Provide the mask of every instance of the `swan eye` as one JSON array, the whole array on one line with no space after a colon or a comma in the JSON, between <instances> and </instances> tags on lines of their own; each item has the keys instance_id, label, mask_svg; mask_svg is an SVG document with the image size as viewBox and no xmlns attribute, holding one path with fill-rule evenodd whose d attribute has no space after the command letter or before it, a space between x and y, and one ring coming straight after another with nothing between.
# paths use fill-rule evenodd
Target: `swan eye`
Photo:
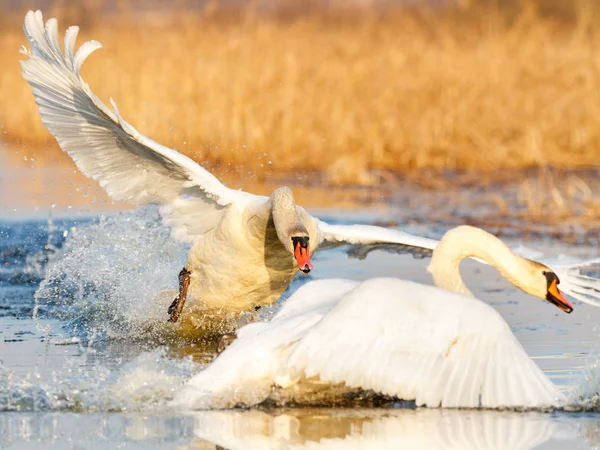
<instances>
[{"instance_id":1,"label":"swan eye","mask_svg":"<svg viewBox=\"0 0 600 450\"><path fill-rule=\"evenodd\" d=\"M559 279L555 273L551 271L542 271L543 274L546 278L548 286L550 286L553 281L555 281L557 285L560 284L560 280Z\"/></svg>"},{"instance_id":2,"label":"swan eye","mask_svg":"<svg viewBox=\"0 0 600 450\"><path fill-rule=\"evenodd\" d=\"M295 249L298 245L303 248L307 248L309 243L309 238L308 236L304 236L300 237L295 236L291 238Z\"/></svg>"}]
</instances>

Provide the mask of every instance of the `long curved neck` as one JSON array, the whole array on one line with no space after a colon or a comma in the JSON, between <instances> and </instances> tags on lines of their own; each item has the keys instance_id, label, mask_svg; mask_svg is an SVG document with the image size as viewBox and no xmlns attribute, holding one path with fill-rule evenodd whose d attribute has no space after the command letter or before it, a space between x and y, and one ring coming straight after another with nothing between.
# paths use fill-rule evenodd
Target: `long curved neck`
<instances>
[{"instance_id":1,"label":"long curved neck","mask_svg":"<svg viewBox=\"0 0 600 450\"><path fill-rule=\"evenodd\" d=\"M473 296L464 283L460 275L459 267L462 260L469 257L476 257L495 267L506 279L515 285L519 287L519 279L523 279L523 274L529 273L531 261L521 257L512 252L500 239L478 228L467 226L459 226L447 232L433 252L432 259L428 269L432 276L436 286L466 295Z\"/></svg>"},{"instance_id":2,"label":"long curved neck","mask_svg":"<svg viewBox=\"0 0 600 450\"><path fill-rule=\"evenodd\" d=\"M273 221L279 238L283 242L287 244L290 235L297 231L302 231L306 232L306 228L302 223L297 211L294 197L291 190L286 187L280 187L273 192L270 198Z\"/></svg>"}]
</instances>

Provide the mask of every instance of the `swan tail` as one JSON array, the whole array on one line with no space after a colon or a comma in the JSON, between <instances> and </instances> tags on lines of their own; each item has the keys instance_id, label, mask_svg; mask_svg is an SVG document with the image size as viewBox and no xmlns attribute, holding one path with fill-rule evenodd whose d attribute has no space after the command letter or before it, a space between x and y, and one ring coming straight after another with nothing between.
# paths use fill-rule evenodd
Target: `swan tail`
<instances>
[{"instance_id":1,"label":"swan tail","mask_svg":"<svg viewBox=\"0 0 600 450\"><path fill-rule=\"evenodd\" d=\"M171 401L170 406L178 409L193 410L229 409L239 407L243 408L258 405L269 396L271 384L261 379L253 380L252 389L247 389L248 385L243 385L236 379L221 377L213 371L206 373L213 367L211 366L198 374L179 390Z\"/></svg>"}]
</instances>

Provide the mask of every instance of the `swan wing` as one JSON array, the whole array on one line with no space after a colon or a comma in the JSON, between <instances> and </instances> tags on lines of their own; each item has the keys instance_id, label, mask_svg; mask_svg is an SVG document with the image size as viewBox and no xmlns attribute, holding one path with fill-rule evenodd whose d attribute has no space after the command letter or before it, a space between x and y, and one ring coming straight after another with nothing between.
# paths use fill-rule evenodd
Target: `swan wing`
<instances>
[{"instance_id":1,"label":"swan wing","mask_svg":"<svg viewBox=\"0 0 600 450\"><path fill-rule=\"evenodd\" d=\"M294 346L287 359L289 373L303 372L305 378L318 377L323 381L345 384L352 387L369 389L406 400L415 400L417 405L459 407L496 407L517 406L538 407L558 404L562 396L543 373L527 355L499 314L490 307L475 299L433 287L395 279L376 279L366 281L348 294Z\"/></svg>"},{"instance_id":2,"label":"swan wing","mask_svg":"<svg viewBox=\"0 0 600 450\"><path fill-rule=\"evenodd\" d=\"M268 397L277 376L279 365L291 347L320 317L306 315L293 317L273 323L252 323L239 330L237 339L216 359L207 367L192 378L176 393L170 406L186 409L219 409L259 405Z\"/></svg>"},{"instance_id":3,"label":"swan wing","mask_svg":"<svg viewBox=\"0 0 600 450\"><path fill-rule=\"evenodd\" d=\"M417 258L431 257L433 251L440 241L413 235L404 231L368 225L334 225L318 220L321 248L329 248L344 245L349 245L348 254L352 257L363 259L372 251L379 250L400 254L409 254ZM582 274L582 268L600 264L600 258L584 260L564 256L557 258L540 259L541 252L522 246L511 249L516 253L530 259L534 259L548 267L555 272L561 281L560 288L563 293L583 302L595 306L600 306L600 279ZM475 258L479 262L487 264L485 261Z\"/></svg>"},{"instance_id":4,"label":"swan wing","mask_svg":"<svg viewBox=\"0 0 600 450\"><path fill-rule=\"evenodd\" d=\"M248 195L225 187L218 179L189 158L144 136L121 118L113 102L113 112L95 95L81 77L80 70L85 59L102 45L95 41L86 42L75 52L75 43L79 27L72 26L65 32L64 51L61 51L56 18L48 20L45 25L40 11L26 13L24 30L30 45L30 50L24 47L21 52L29 57L21 62L23 78L33 87L33 92L43 122L63 150L69 154L84 174L98 181L113 199L138 204L162 204L161 213L174 228L174 236L189 241L196 235L204 233L218 222L224 208Z\"/></svg>"},{"instance_id":5,"label":"swan wing","mask_svg":"<svg viewBox=\"0 0 600 450\"><path fill-rule=\"evenodd\" d=\"M399 254L409 254L417 258L431 257L433 250L439 242L438 240L416 236L400 230L368 225L335 225L327 223L321 220L317 220L320 237L320 247L330 248L350 244L349 255L363 260L371 251L382 250Z\"/></svg>"},{"instance_id":6,"label":"swan wing","mask_svg":"<svg viewBox=\"0 0 600 450\"><path fill-rule=\"evenodd\" d=\"M592 271L597 273L600 262L600 258L580 259L571 256L562 255L552 258L544 258L537 260L551 269L556 273L560 280L560 291L580 301L595 306L600 306L600 279L584 274L585 271Z\"/></svg>"},{"instance_id":7,"label":"swan wing","mask_svg":"<svg viewBox=\"0 0 600 450\"><path fill-rule=\"evenodd\" d=\"M339 298L358 284L349 280L320 280L308 283L297 290L286 302L270 322L262 322L252 323L239 329L236 340L215 360L205 369L189 380L183 388L178 391L172 403L173 406L188 409L230 408L239 405L253 406L260 403L268 397L271 388L276 381L292 380L295 376L286 370L284 363L287 355L296 343L337 304Z\"/></svg>"},{"instance_id":8,"label":"swan wing","mask_svg":"<svg viewBox=\"0 0 600 450\"><path fill-rule=\"evenodd\" d=\"M564 401L562 396L543 373L527 355L499 314L490 307L474 299L432 287L394 279L374 279L353 287L342 280L337 295L333 288L310 307L303 310L297 305L275 316L271 322L250 324L239 331L237 340L204 370L192 378L175 396L172 405L189 409L228 408L238 405L255 405L267 398L273 385L287 387L307 379L319 378L322 382L343 383L352 388L370 389L406 400L415 400L418 405L457 407L499 407L516 406L535 407L556 405ZM288 300L297 303L311 296L320 296L326 281L306 284Z\"/></svg>"}]
</instances>

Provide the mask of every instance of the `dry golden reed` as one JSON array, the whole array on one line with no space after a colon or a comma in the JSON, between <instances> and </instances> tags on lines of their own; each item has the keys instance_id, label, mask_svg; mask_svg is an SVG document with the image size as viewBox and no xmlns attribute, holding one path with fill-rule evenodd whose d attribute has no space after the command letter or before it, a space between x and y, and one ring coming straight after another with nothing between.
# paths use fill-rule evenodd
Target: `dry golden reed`
<instances>
[{"instance_id":1,"label":"dry golden reed","mask_svg":"<svg viewBox=\"0 0 600 450\"><path fill-rule=\"evenodd\" d=\"M370 183L378 169L408 172L425 168L434 169L498 171L539 166L570 167L597 166L600 156L600 35L584 2L571 21L548 17L536 10L536 2L523 1L513 17L489 7L474 9L464 0L461 8L445 11L396 10L385 14L363 13L338 18L315 14L286 18L248 14L229 19L213 14L209 10L181 13L164 22L137 20L135 10L112 20L87 18L82 25L80 41L96 39L105 45L84 64L83 77L104 102L112 95L123 117L142 132L160 142L224 170L234 167L265 173L303 170L324 172L337 181ZM20 76L18 48L25 42L21 29L22 14L3 21L0 30L0 123L8 138L31 150L48 147L51 138L41 123L29 88ZM61 31L70 25L68 9L45 12L45 16L59 15Z\"/></svg>"}]
</instances>

